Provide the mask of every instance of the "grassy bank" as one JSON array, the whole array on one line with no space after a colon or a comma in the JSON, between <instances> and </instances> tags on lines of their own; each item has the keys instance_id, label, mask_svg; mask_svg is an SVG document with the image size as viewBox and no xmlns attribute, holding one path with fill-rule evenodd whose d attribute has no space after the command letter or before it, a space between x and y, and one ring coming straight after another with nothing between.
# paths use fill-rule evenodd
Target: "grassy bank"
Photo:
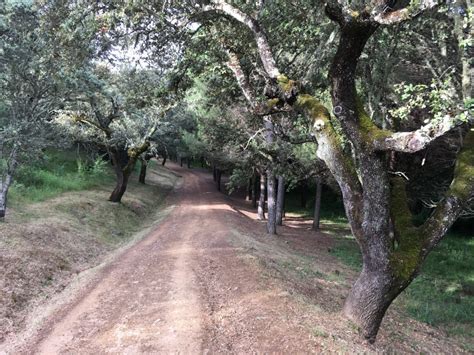
<instances>
[{"instance_id":1,"label":"grassy bank","mask_svg":"<svg viewBox=\"0 0 474 355\"><path fill-rule=\"evenodd\" d=\"M137 174L133 175L121 204L109 203L108 197L114 185L113 172L109 165L95 171L82 172L73 155L53 155L51 165L35 166L36 171L31 167L19 176L10 196L10 206L5 222L0 224L0 304L0 344L7 335L21 330L30 311L39 306L53 294L62 290L82 271L98 265L109 253L128 242L134 234L165 214L169 210L164 203L166 195L172 189L178 178L175 174L157 164L151 164L147 177L147 185L139 184Z\"/></svg>"},{"instance_id":2,"label":"grassy bank","mask_svg":"<svg viewBox=\"0 0 474 355\"><path fill-rule=\"evenodd\" d=\"M30 164L20 166L9 193L9 201L14 206L21 206L22 204L42 201L68 191L78 191L94 187L113 182L113 175L109 164L100 158L93 161L87 160L83 155L73 151L49 151L38 160Z\"/></svg>"},{"instance_id":3,"label":"grassy bank","mask_svg":"<svg viewBox=\"0 0 474 355\"><path fill-rule=\"evenodd\" d=\"M474 315L474 236L469 234L468 230L461 234L457 230L446 236L439 246L429 255L422 269L420 274L395 302L407 312L411 317L431 325L440 327L451 335L463 335L474 338L474 327L473 323ZM322 231L333 235L336 240L336 244L330 252L345 264L356 270L361 270L361 256L355 239L349 234L347 222L344 216L341 201L330 192L323 196L321 216L323 224ZM311 207L314 200L308 199L307 208L301 206L301 194L296 190L294 193L290 193L287 199L289 211L307 217L311 217L313 212Z\"/></svg>"}]
</instances>

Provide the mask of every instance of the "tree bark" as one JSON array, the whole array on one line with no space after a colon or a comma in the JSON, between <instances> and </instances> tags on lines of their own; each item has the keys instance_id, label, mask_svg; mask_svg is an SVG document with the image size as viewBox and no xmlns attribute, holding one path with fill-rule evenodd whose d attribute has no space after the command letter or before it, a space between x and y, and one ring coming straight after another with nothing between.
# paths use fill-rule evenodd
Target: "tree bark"
<instances>
[{"instance_id":1,"label":"tree bark","mask_svg":"<svg viewBox=\"0 0 474 355\"><path fill-rule=\"evenodd\" d=\"M116 186L109 198L109 201L117 203L120 203L123 196L125 192L127 187L130 174L124 171L119 167L115 169L116 173Z\"/></svg>"},{"instance_id":2,"label":"tree bark","mask_svg":"<svg viewBox=\"0 0 474 355\"><path fill-rule=\"evenodd\" d=\"M252 194L253 182L252 178L249 178L247 184L247 192L246 199L247 201L251 201L252 199Z\"/></svg>"},{"instance_id":3,"label":"tree bark","mask_svg":"<svg viewBox=\"0 0 474 355\"><path fill-rule=\"evenodd\" d=\"M316 180L316 193L315 198L314 215L312 229L316 231L319 230L320 226L320 214L321 204L322 186L321 179L318 177Z\"/></svg>"},{"instance_id":4,"label":"tree bark","mask_svg":"<svg viewBox=\"0 0 474 355\"><path fill-rule=\"evenodd\" d=\"M132 173L139 155L139 154L134 155L130 157L127 150L123 149L115 149L109 152L113 162L116 175L116 185L114 189L109 198L109 201L117 203L120 203L123 196L127 188L129 178Z\"/></svg>"},{"instance_id":5,"label":"tree bark","mask_svg":"<svg viewBox=\"0 0 474 355\"><path fill-rule=\"evenodd\" d=\"M300 198L302 208L306 208L307 204L308 192L308 184L306 180L303 180L301 183L301 200Z\"/></svg>"},{"instance_id":6,"label":"tree bark","mask_svg":"<svg viewBox=\"0 0 474 355\"><path fill-rule=\"evenodd\" d=\"M386 311L393 301L409 284L412 278L408 281L402 283L393 277L392 271L385 266L380 266L378 268L367 266L368 263L364 263L364 267L345 302L343 313L351 320L360 327L362 337L371 343L375 342L376 337L381 323Z\"/></svg>"},{"instance_id":7,"label":"tree bark","mask_svg":"<svg viewBox=\"0 0 474 355\"><path fill-rule=\"evenodd\" d=\"M5 176L0 178L0 220L3 220L6 214L8 194L9 189L13 181L13 177L17 167L18 163L17 157L18 155L18 147L15 145L9 155L7 162L7 167Z\"/></svg>"},{"instance_id":8,"label":"tree bark","mask_svg":"<svg viewBox=\"0 0 474 355\"><path fill-rule=\"evenodd\" d=\"M139 178L139 183L145 184L146 174L147 172L148 160L145 158L141 159L140 160L141 164Z\"/></svg>"},{"instance_id":9,"label":"tree bark","mask_svg":"<svg viewBox=\"0 0 474 355\"><path fill-rule=\"evenodd\" d=\"M284 211L285 189L285 180L283 176L279 175L277 179L278 179L277 194L276 218L276 224L281 226L283 221Z\"/></svg>"},{"instance_id":10,"label":"tree bark","mask_svg":"<svg viewBox=\"0 0 474 355\"><path fill-rule=\"evenodd\" d=\"M264 174L260 174L260 191L258 203L258 207L257 211L259 220L264 220L265 218L265 199L266 183L266 179Z\"/></svg>"},{"instance_id":11,"label":"tree bark","mask_svg":"<svg viewBox=\"0 0 474 355\"><path fill-rule=\"evenodd\" d=\"M257 208L257 196L259 188L259 180L257 174L254 173L253 177L252 178L252 182L253 188L252 186L253 191L252 198L252 207Z\"/></svg>"},{"instance_id":12,"label":"tree bark","mask_svg":"<svg viewBox=\"0 0 474 355\"><path fill-rule=\"evenodd\" d=\"M222 171L220 169L216 169L216 181L217 189L220 193L221 189L221 179Z\"/></svg>"},{"instance_id":13,"label":"tree bark","mask_svg":"<svg viewBox=\"0 0 474 355\"><path fill-rule=\"evenodd\" d=\"M271 235L276 235L276 198L275 181L275 177L273 173L272 169L267 169L267 192L268 190L267 199L267 209L268 213L267 218L267 232Z\"/></svg>"}]
</instances>

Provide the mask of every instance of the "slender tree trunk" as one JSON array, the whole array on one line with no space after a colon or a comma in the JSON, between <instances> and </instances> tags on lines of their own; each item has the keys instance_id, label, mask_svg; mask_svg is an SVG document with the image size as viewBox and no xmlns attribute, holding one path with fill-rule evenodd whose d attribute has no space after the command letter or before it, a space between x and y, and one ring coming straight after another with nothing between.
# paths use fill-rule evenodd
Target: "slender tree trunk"
<instances>
[{"instance_id":1,"label":"slender tree trunk","mask_svg":"<svg viewBox=\"0 0 474 355\"><path fill-rule=\"evenodd\" d=\"M247 201L251 201L252 199L252 194L253 182L252 178L249 178L247 184L247 194L246 199Z\"/></svg>"},{"instance_id":2,"label":"slender tree trunk","mask_svg":"<svg viewBox=\"0 0 474 355\"><path fill-rule=\"evenodd\" d=\"M167 154L166 151L163 155L162 167L163 166L165 166L167 159Z\"/></svg>"},{"instance_id":3,"label":"slender tree trunk","mask_svg":"<svg viewBox=\"0 0 474 355\"><path fill-rule=\"evenodd\" d=\"M276 235L276 196L275 181L275 177L272 170L268 168L267 173L267 189L268 193L267 200L267 208L268 212L267 221L267 232L272 235Z\"/></svg>"},{"instance_id":4,"label":"slender tree trunk","mask_svg":"<svg viewBox=\"0 0 474 355\"><path fill-rule=\"evenodd\" d=\"M260 220L264 220L265 218L265 197L266 183L266 179L264 174L260 174L260 191L258 203L258 210L257 208L258 215L258 219Z\"/></svg>"},{"instance_id":5,"label":"slender tree trunk","mask_svg":"<svg viewBox=\"0 0 474 355\"><path fill-rule=\"evenodd\" d=\"M10 187L13 180L13 177L11 173L8 173L5 178L5 179L0 185L0 220L4 218L6 214L7 202L8 193L9 187Z\"/></svg>"},{"instance_id":6,"label":"slender tree trunk","mask_svg":"<svg viewBox=\"0 0 474 355\"><path fill-rule=\"evenodd\" d=\"M217 170L215 166L213 166L213 181L216 182L217 180Z\"/></svg>"},{"instance_id":7,"label":"slender tree trunk","mask_svg":"<svg viewBox=\"0 0 474 355\"><path fill-rule=\"evenodd\" d=\"M320 226L320 216L321 204L322 186L321 179L318 177L316 180L316 193L315 197L314 214L312 229L316 231L319 230Z\"/></svg>"},{"instance_id":8,"label":"slender tree trunk","mask_svg":"<svg viewBox=\"0 0 474 355\"><path fill-rule=\"evenodd\" d=\"M217 189L220 193L221 189L221 177L222 173L220 169L217 169L216 174L216 179Z\"/></svg>"},{"instance_id":9,"label":"slender tree trunk","mask_svg":"<svg viewBox=\"0 0 474 355\"><path fill-rule=\"evenodd\" d=\"M283 177L282 176L278 176L277 198L276 215L276 224L281 226L283 221L284 208L285 192L285 181Z\"/></svg>"},{"instance_id":10,"label":"slender tree trunk","mask_svg":"<svg viewBox=\"0 0 474 355\"><path fill-rule=\"evenodd\" d=\"M7 163L7 170L4 178L0 178L0 220L3 220L6 214L8 194L9 189L13 181L13 176L15 172L18 163L17 158L17 151L18 147L14 146L9 156Z\"/></svg>"},{"instance_id":11,"label":"slender tree trunk","mask_svg":"<svg viewBox=\"0 0 474 355\"><path fill-rule=\"evenodd\" d=\"M253 191L252 198L252 206L255 208L257 208L257 196L259 188L259 180L257 174L254 173L253 177L252 178Z\"/></svg>"},{"instance_id":12,"label":"slender tree trunk","mask_svg":"<svg viewBox=\"0 0 474 355\"><path fill-rule=\"evenodd\" d=\"M145 158L141 158L143 159L140 159L141 164L139 178L139 183L145 184L146 175L147 171L147 168L149 160Z\"/></svg>"},{"instance_id":13,"label":"slender tree trunk","mask_svg":"<svg viewBox=\"0 0 474 355\"><path fill-rule=\"evenodd\" d=\"M180 159L180 167L183 167L183 158L182 157L178 158Z\"/></svg>"},{"instance_id":14,"label":"slender tree trunk","mask_svg":"<svg viewBox=\"0 0 474 355\"><path fill-rule=\"evenodd\" d=\"M186 157L187 164L187 168L190 169L191 167L191 161L192 163L191 159L187 158Z\"/></svg>"},{"instance_id":15,"label":"slender tree trunk","mask_svg":"<svg viewBox=\"0 0 474 355\"><path fill-rule=\"evenodd\" d=\"M302 208L306 208L307 204L308 188L308 184L306 180L303 180L301 184L301 206Z\"/></svg>"}]
</instances>

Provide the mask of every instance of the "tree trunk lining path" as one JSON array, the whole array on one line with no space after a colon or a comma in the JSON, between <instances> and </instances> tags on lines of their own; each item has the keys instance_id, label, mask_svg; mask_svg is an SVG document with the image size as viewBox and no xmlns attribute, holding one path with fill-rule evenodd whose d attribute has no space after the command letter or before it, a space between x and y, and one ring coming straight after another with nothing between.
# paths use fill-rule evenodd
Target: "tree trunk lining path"
<instances>
[{"instance_id":1,"label":"tree trunk lining path","mask_svg":"<svg viewBox=\"0 0 474 355\"><path fill-rule=\"evenodd\" d=\"M120 254L98 271L94 277L69 304L50 316L33 339L27 339L14 353L36 354L169 353L290 353L411 351L443 352L449 349L459 352L460 348L432 328L394 312L388 315L376 344L370 346L363 342L347 320L341 316L343 301L356 274L338 263L328 252L332 245L329 236L311 231L311 221L302 227L301 222L288 218L276 237L265 235L265 223L255 221L257 214L240 201L233 200L216 190L211 174L196 169L190 170L173 164L170 169L183 176L182 184L169 198L175 209L140 241ZM307 250L318 252L314 256L321 274L307 278L308 271L301 267L292 268L296 256L308 257ZM333 273L335 268L348 277L346 281L336 282L320 275Z\"/></svg>"},{"instance_id":2,"label":"tree trunk lining path","mask_svg":"<svg viewBox=\"0 0 474 355\"><path fill-rule=\"evenodd\" d=\"M243 218L224 202L225 196L216 192L210 178L203 173L185 170L174 166L175 170L184 174L184 183L174 196L176 207L167 218L142 241L127 251L106 268L95 287L87 294L61 319L45 332L45 337L31 350L43 354L68 353L129 353L172 352L191 353L223 351L248 351L258 349L264 351L282 350L292 344L293 348L301 350L294 336L305 336L294 331L285 319L289 312L279 313L285 302L283 290L276 289L260 277L257 271L238 256L238 248L232 247L228 240L233 219Z\"/></svg>"}]
</instances>

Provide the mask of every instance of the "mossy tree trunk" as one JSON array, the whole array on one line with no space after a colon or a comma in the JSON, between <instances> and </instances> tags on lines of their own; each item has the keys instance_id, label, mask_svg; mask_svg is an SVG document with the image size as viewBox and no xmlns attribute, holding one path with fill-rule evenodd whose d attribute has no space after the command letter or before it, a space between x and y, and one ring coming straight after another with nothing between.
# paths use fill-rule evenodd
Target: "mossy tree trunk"
<instances>
[{"instance_id":1,"label":"mossy tree trunk","mask_svg":"<svg viewBox=\"0 0 474 355\"><path fill-rule=\"evenodd\" d=\"M357 63L367 41L379 26L373 22L348 20L339 10L333 12L328 8L329 16L341 25L341 32L339 45L330 70L331 90L334 112L346 138L352 142L355 160L341 159L338 163L351 169L352 180L361 182L350 187L348 181L334 172L345 198L345 209L350 221L352 231L360 247L363 263L362 271L345 303L344 313L360 327L361 333L369 342L374 342L383 317L392 302L414 279L427 255L438 243L462 211L462 206L474 192L473 160L466 164L462 161L464 157L472 157L474 148L474 133L470 130L466 137L463 150L460 155L453 183L433 215L422 226L414 226L412 213L409 208L404 182L399 178L390 178L387 155L393 150L415 152L423 148L429 142L425 136L412 132L402 136L398 133L384 131L375 126L366 113L356 91L355 80ZM357 169L352 168L357 163Z\"/></svg>"},{"instance_id":2,"label":"mossy tree trunk","mask_svg":"<svg viewBox=\"0 0 474 355\"><path fill-rule=\"evenodd\" d=\"M315 97L300 92L298 84L281 74L276 66L263 24L257 19L224 1L216 0L204 8L233 18L248 28L253 34L259 56L268 77L280 87L269 91L263 115L269 115L273 107L291 106L306 113L313 121L313 131L318 144L317 156L324 161L339 185L343 196L344 206L352 231L359 245L363 261L362 271L347 300L343 312L360 327L362 336L371 342L375 340L383 316L393 300L407 287L417 274L421 265L428 254L439 242L460 214L470 198L474 197L474 133L470 119L463 146L458 158L453 180L443 199L423 225L414 227L412 223L412 215L408 207L404 185L390 176L387 155L393 152L414 153L426 148L428 144L457 127L459 123L449 115L444 118L442 123L429 123L412 132L392 132L379 129L366 114L357 94L355 82L358 61L367 41L381 24L388 25L406 21L439 4L431 1L410 2L409 6L394 9L392 3L384 0L372 8L364 3L356 12L357 4L343 1L326 2L326 14L340 26L339 44L329 73L334 117ZM253 100L245 86L245 77L234 71L245 96ZM350 143L350 154L342 148L342 141ZM233 67L240 69L234 60Z\"/></svg>"},{"instance_id":3,"label":"mossy tree trunk","mask_svg":"<svg viewBox=\"0 0 474 355\"><path fill-rule=\"evenodd\" d=\"M144 144L138 147L128 149L122 148L113 148L109 149L109 154L113 162L116 175L116 184L115 188L109 197L109 201L117 203L120 203L125 192L131 175L135 167L137 161L144 152L146 152L150 145L149 141L144 143Z\"/></svg>"},{"instance_id":4,"label":"mossy tree trunk","mask_svg":"<svg viewBox=\"0 0 474 355\"><path fill-rule=\"evenodd\" d=\"M141 164L139 178L139 182L143 184L145 184L147 169L149 162L153 157L153 155L151 154L145 154L145 156L141 158L140 159Z\"/></svg>"}]
</instances>

